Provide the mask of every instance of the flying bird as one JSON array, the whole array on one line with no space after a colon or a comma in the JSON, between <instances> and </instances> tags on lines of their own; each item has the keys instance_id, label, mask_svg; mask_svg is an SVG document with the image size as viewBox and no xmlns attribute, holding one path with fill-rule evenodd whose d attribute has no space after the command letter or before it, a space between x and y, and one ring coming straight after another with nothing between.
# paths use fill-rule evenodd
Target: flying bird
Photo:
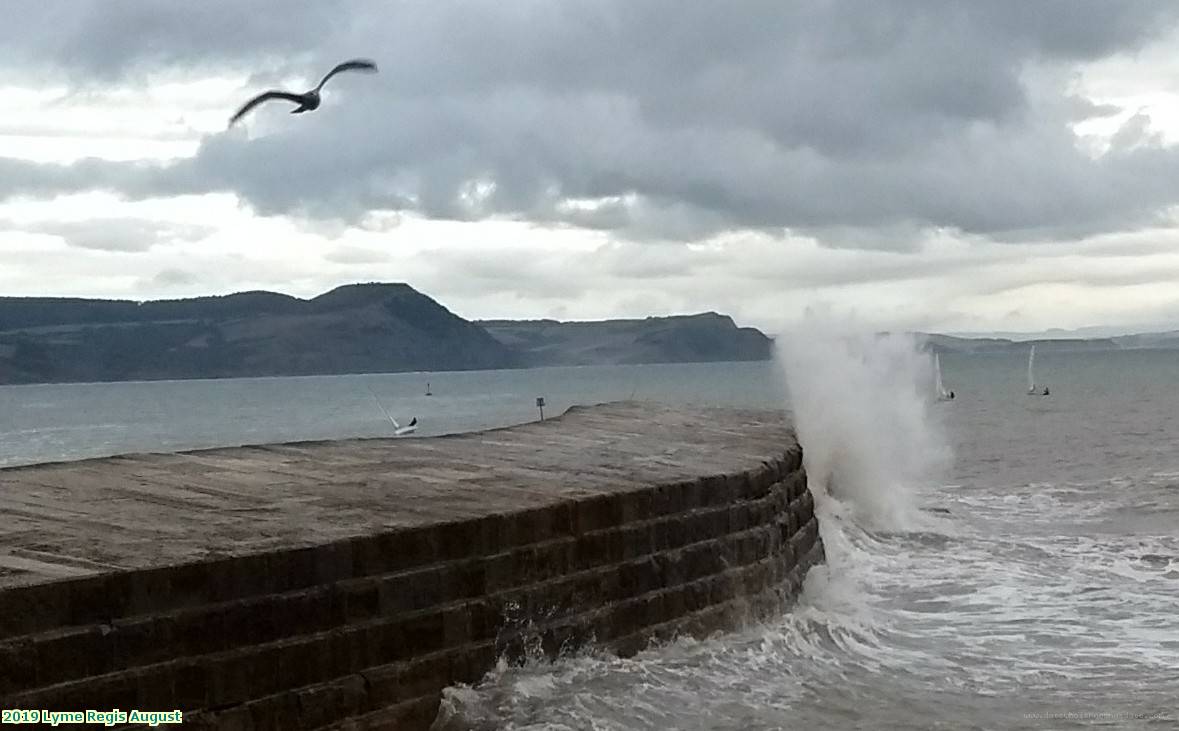
<instances>
[{"instance_id":1,"label":"flying bird","mask_svg":"<svg viewBox=\"0 0 1179 731\"><path fill-rule=\"evenodd\" d=\"M289 101L299 105L290 112L296 114L316 110L320 105L321 101L320 92L329 79L342 71L361 71L374 74L378 69L374 62L364 59L354 59L339 64L330 71L313 90L300 94L277 90L267 91L253 98L240 108L230 119L229 126L231 127L245 115L257 106L265 102L276 99Z\"/></svg>"}]
</instances>

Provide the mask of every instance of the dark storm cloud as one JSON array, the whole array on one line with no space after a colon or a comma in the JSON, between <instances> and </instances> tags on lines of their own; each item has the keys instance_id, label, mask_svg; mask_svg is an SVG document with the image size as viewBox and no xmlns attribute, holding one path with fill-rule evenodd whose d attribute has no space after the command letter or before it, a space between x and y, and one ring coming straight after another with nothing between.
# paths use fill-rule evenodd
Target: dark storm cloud
<instances>
[{"instance_id":1,"label":"dark storm cloud","mask_svg":"<svg viewBox=\"0 0 1179 731\"><path fill-rule=\"evenodd\" d=\"M1070 236L1144 225L1179 196L1179 153L1163 148L1137 118L1121 138L1134 140L1095 160L1075 148L1070 122L1111 112L1059 89L1034 87L1025 78L1028 67L1087 61L1139 47L1173 28L1179 9L1173 2L908 0L888 3L836 2L780 3L587 2L453 3L241 4L218 1L186 4L116 2L112 20L90 4L56 36L50 12L31 14L24 32L5 31L18 60L109 79L153 63L236 69L253 62L312 79L345 54L373 56L383 68L379 77L340 78L315 116L281 121L270 137L248 140L240 131L206 137L195 157L164 168L87 164L27 173L34 191L108 186L133 197L231 190L261 211L359 221L371 209L415 210L429 216L473 220L498 214L612 230L627 236L688 239L740 227L799 230L946 227L992 236ZM905 249L909 241L844 235L838 245ZM0 196L18 188L0 179Z\"/></svg>"},{"instance_id":2,"label":"dark storm cloud","mask_svg":"<svg viewBox=\"0 0 1179 731\"><path fill-rule=\"evenodd\" d=\"M33 74L63 74L82 83L92 80L109 81L171 66L223 67L228 64L256 63L269 57L309 55L336 31L349 28L343 0L201 0L197 2L175 2L171 0L10 0L5 7L5 22L0 25L0 68L7 67Z\"/></svg>"}]
</instances>

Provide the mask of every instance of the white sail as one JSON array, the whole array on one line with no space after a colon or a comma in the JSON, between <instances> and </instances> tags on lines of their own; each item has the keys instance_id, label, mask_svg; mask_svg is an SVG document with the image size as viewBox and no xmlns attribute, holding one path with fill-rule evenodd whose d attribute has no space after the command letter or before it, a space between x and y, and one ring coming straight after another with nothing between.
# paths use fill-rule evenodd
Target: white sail
<instances>
[{"instance_id":1,"label":"white sail","mask_svg":"<svg viewBox=\"0 0 1179 731\"><path fill-rule=\"evenodd\" d=\"M1036 390L1035 386L1034 371L1034 359L1035 347L1033 343L1030 349L1027 369L1028 389L1028 394L1034 394Z\"/></svg>"}]
</instances>

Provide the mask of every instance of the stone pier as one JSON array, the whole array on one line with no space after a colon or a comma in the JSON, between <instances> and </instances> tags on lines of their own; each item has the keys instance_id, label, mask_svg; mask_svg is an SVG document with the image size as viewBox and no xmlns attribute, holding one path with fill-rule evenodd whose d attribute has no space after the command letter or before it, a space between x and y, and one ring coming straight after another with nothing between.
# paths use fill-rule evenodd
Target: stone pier
<instances>
[{"instance_id":1,"label":"stone pier","mask_svg":"<svg viewBox=\"0 0 1179 731\"><path fill-rule=\"evenodd\" d=\"M513 661L533 652L554 656L594 643L624 654L683 633L699 635L786 608L823 552L798 445L781 412L684 409L629 402L573 409L559 418L498 430L442 437L310 442L130 456L0 470L0 709L183 711L183 728L256 730L427 728L436 715L443 688L476 681L503 656Z\"/></svg>"}]
</instances>

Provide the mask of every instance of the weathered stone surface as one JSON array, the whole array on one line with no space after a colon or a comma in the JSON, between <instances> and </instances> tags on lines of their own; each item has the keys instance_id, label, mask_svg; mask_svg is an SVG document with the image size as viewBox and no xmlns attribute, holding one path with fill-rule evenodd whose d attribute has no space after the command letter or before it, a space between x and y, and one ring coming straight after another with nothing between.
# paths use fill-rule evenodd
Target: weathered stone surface
<instances>
[{"instance_id":1,"label":"weathered stone surface","mask_svg":"<svg viewBox=\"0 0 1179 731\"><path fill-rule=\"evenodd\" d=\"M23 567L0 578L0 702L7 707L182 708L189 726L214 729L425 728L433 718L444 686L477 680L499 657L558 656L595 642L626 654L682 633L702 634L783 609L797 593L806 570L824 556L799 450L779 413L731 411L691 412L653 405L615 404L580 410L548 422L476 434L421 440L355 440L130 457L0 471L0 508L41 523L36 562L24 560L26 535L0 535L0 564ZM77 561L84 540L92 540L105 565ZM202 496L192 507L202 520L175 508L184 493ZM58 513L43 500L49 493L61 500ZM38 511L22 496L39 492ZM150 555L141 551L147 540L159 545ZM153 485L171 497L154 500Z\"/></svg>"}]
</instances>

